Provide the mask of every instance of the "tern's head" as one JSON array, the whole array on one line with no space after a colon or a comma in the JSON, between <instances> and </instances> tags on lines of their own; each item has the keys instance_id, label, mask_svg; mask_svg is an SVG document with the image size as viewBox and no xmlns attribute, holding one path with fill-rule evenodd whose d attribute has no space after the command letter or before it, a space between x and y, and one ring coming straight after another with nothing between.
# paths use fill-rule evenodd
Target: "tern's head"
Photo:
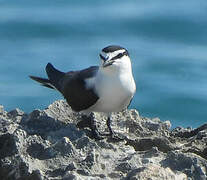
<instances>
[{"instance_id":1,"label":"tern's head","mask_svg":"<svg viewBox=\"0 0 207 180\"><path fill-rule=\"evenodd\" d=\"M101 60L102 60L101 64L101 68L105 71L120 71L125 70L123 71L130 70L131 72L131 62L130 60L128 51L124 48L116 45L110 45L112 46L108 46L102 49L102 51L100 55Z\"/></svg>"}]
</instances>

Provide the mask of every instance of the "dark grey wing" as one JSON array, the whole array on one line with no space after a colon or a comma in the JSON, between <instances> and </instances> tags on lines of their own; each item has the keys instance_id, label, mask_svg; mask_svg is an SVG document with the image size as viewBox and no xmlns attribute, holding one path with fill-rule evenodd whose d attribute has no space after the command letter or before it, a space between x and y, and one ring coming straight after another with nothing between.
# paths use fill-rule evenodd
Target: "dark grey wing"
<instances>
[{"instance_id":1,"label":"dark grey wing","mask_svg":"<svg viewBox=\"0 0 207 180\"><path fill-rule=\"evenodd\" d=\"M97 66L93 66L86 69L79 71L73 71L66 73L62 81L63 84L62 87L61 91L66 100L73 110L78 112L89 108L91 106L95 104L99 98L95 92L94 93L93 87L89 88L86 88L85 79L92 77L97 73L99 67Z\"/></svg>"}]
</instances>

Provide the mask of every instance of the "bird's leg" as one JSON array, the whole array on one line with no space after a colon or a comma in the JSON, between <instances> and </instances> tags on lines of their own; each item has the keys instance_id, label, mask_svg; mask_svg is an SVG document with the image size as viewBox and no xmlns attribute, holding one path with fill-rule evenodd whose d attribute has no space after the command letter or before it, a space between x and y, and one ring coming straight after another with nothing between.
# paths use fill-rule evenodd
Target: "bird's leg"
<instances>
[{"instance_id":1,"label":"bird's leg","mask_svg":"<svg viewBox=\"0 0 207 180\"><path fill-rule=\"evenodd\" d=\"M95 139L99 140L103 139L103 138L99 131L98 130L95 117L94 113L92 113L94 112L90 113L90 121L91 119L90 123L91 121L90 126L92 135Z\"/></svg>"},{"instance_id":2,"label":"bird's leg","mask_svg":"<svg viewBox=\"0 0 207 180\"><path fill-rule=\"evenodd\" d=\"M106 122L109 132L109 134L111 137L114 133L111 127L111 117L108 117Z\"/></svg>"},{"instance_id":3,"label":"bird's leg","mask_svg":"<svg viewBox=\"0 0 207 180\"><path fill-rule=\"evenodd\" d=\"M120 137L116 134L114 132L111 127L111 118L110 115L107 119L106 123L109 131L109 137L110 135L112 139L113 138L115 140L120 141L124 140L124 139Z\"/></svg>"}]
</instances>

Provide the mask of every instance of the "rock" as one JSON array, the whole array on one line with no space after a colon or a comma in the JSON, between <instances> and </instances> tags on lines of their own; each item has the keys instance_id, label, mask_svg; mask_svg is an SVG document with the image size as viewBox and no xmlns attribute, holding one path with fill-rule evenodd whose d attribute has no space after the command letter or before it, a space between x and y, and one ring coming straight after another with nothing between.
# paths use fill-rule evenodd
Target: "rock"
<instances>
[{"instance_id":1,"label":"rock","mask_svg":"<svg viewBox=\"0 0 207 180\"><path fill-rule=\"evenodd\" d=\"M13 110L9 112L8 111L8 116L13 117L25 115L23 114L25 113L21 110L17 108Z\"/></svg>"},{"instance_id":2,"label":"rock","mask_svg":"<svg viewBox=\"0 0 207 180\"><path fill-rule=\"evenodd\" d=\"M15 138L14 135L7 133L0 136L0 159L7 157L8 157L12 156L16 154L18 150L15 142Z\"/></svg>"},{"instance_id":3,"label":"rock","mask_svg":"<svg viewBox=\"0 0 207 180\"><path fill-rule=\"evenodd\" d=\"M174 149L173 145L170 142L167 138L161 137L154 137L152 138L142 138L134 140L128 140L128 144L134 147L136 151L146 151L152 149L153 147L157 147L160 151L165 152L167 152Z\"/></svg>"},{"instance_id":4,"label":"rock","mask_svg":"<svg viewBox=\"0 0 207 180\"><path fill-rule=\"evenodd\" d=\"M163 122L158 118L151 119L140 116L137 110L129 110L113 114L112 127L116 133L120 134L124 137L125 141L114 141L108 138L98 141L91 138L88 126L88 119L80 114L73 112L69 106L63 100L52 103L46 110L34 110L29 115L18 109L8 112L4 111L2 105L0 108L0 179L10 180L11 179L61 179L68 180L72 179L76 180L81 179L118 179L124 180L131 179L162 179L174 179L183 180L187 179L198 180L207 179L207 127L204 125L195 129L180 127L170 131L171 125L170 121ZM100 113L95 113L99 130L103 132L107 132L106 121L106 117Z\"/></svg>"},{"instance_id":5,"label":"rock","mask_svg":"<svg viewBox=\"0 0 207 180\"><path fill-rule=\"evenodd\" d=\"M207 124L205 124L195 129L188 128L186 129L181 127L177 128L176 128L172 131L172 135L176 137L182 137L189 138L195 136L201 132L202 131L206 131L202 133L207 133Z\"/></svg>"},{"instance_id":6,"label":"rock","mask_svg":"<svg viewBox=\"0 0 207 180\"><path fill-rule=\"evenodd\" d=\"M193 179L202 179L202 180L206 179L207 175L206 177L207 164L206 160L201 158L198 156L192 153L183 153L173 152L169 152L167 155L166 159L161 162L161 163L163 166L164 167L168 167L172 169L170 170L182 172L186 174L188 176L186 177L190 177Z\"/></svg>"},{"instance_id":7,"label":"rock","mask_svg":"<svg viewBox=\"0 0 207 180\"><path fill-rule=\"evenodd\" d=\"M123 179L132 179L149 180L149 178L155 180L187 180L187 178L186 174L178 172L179 173L174 172L169 168L164 168L160 166L152 164L149 165L145 167L142 167L135 169L128 173L127 177Z\"/></svg>"}]
</instances>

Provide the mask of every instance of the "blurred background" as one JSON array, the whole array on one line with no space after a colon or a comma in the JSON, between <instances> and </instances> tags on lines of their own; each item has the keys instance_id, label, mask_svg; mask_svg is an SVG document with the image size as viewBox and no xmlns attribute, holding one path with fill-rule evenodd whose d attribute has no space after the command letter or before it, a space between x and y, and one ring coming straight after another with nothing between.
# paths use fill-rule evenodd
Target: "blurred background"
<instances>
[{"instance_id":1,"label":"blurred background","mask_svg":"<svg viewBox=\"0 0 207 180\"><path fill-rule=\"evenodd\" d=\"M55 100L63 98L57 92L43 87L28 78L29 75L45 76L44 68L49 61L57 68L63 71L76 70L99 64L99 53L103 47L113 44L120 45L128 49L132 60L134 74L137 86L137 92L130 107L138 109L141 116L146 116L151 118L158 117L163 121L170 120L173 126L196 127L207 122L207 0L173 0L160 0L152 1L146 0L132 1L110 0L101 1L93 0L60 0L56 1L48 0L29 0L7 1L0 0L0 102L8 112L17 107L29 113L34 109L42 109L46 107Z\"/></svg>"}]
</instances>

